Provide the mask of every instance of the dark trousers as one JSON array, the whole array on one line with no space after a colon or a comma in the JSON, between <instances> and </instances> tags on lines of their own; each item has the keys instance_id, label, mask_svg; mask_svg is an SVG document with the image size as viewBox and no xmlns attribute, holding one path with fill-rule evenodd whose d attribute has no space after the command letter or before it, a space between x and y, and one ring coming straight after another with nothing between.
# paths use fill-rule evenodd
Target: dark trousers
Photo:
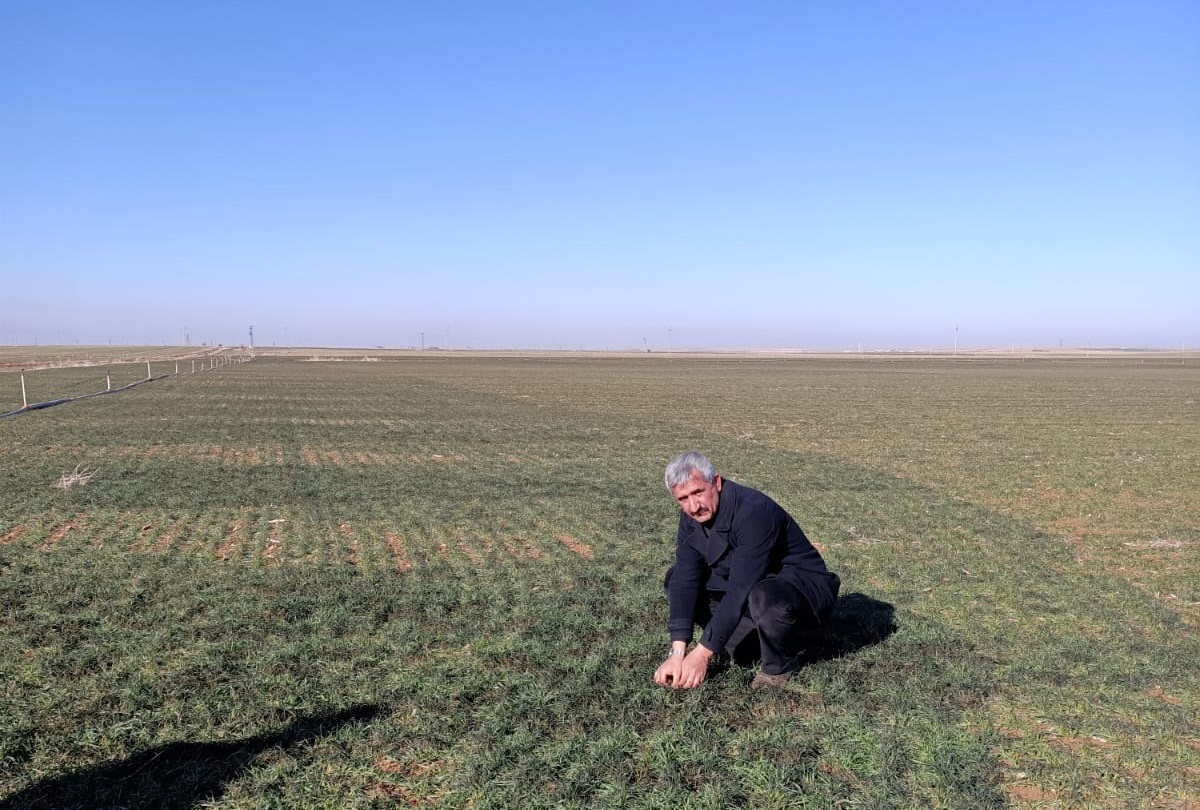
<instances>
[{"instance_id":1,"label":"dark trousers","mask_svg":"<svg viewBox=\"0 0 1200 810\"><path fill-rule=\"evenodd\" d=\"M805 651L815 646L823 634L822 623L806 597L796 587L770 574L752 588L740 621L724 650L738 665L748 665L760 659L763 673L780 674L793 671L802 664ZM707 625L724 595L724 591L706 591L701 594L694 613L695 622L702 627ZM673 571L667 573L666 585Z\"/></svg>"}]
</instances>

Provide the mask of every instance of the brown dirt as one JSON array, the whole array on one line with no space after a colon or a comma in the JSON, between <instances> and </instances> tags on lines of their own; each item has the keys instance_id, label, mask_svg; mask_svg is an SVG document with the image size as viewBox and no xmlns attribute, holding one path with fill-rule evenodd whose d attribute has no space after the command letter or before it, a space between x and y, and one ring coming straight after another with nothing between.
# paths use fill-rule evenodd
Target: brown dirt
<instances>
[{"instance_id":1,"label":"brown dirt","mask_svg":"<svg viewBox=\"0 0 1200 810\"><path fill-rule=\"evenodd\" d=\"M1057 801L1058 793L1054 788L1045 788L1030 784L1005 785L1006 792L1013 800L1020 803L1029 802Z\"/></svg>"},{"instance_id":2,"label":"brown dirt","mask_svg":"<svg viewBox=\"0 0 1200 810\"><path fill-rule=\"evenodd\" d=\"M275 518L268 521L270 527L266 541L260 555L263 559L275 564L279 563L278 556L282 550L283 544L282 536L283 528L287 522L285 518Z\"/></svg>"},{"instance_id":3,"label":"brown dirt","mask_svg":"<svg viewBox=\"0 0 1200 810\"><path fill-rule=\"evenodd\" d=\"M26 524L18 524L4 535L0 537L0 547L16 541L23 535L27 528Z\"/></svg>"},{"instance_id":4,"label":"brown dirt","mask_svg":"<svg viewBox=\"0 0 1200 810\"><path fill-rule=\"evenodd\" d=\"M561 533L553 535L557 540L574 553L580 557L591 561L595 557L590 546L566 534Z\"/></svg>"},{"instance_id":5,"label":"brown dirt","mask_svg":"<svg viewBox=\"0 0 1200 810\"><path fill-rule=\"evenodd\" d=\"M243 508L242 516L232 522L224 536L223 540L217 551L217 557L221 562L225 562L237 555L239 548L244 548L247 537L248 516Z\"/></svg>"},{"instance_id":6,"label":"brown dirt","mask_svg":"<svg viewBox=\"0 0 1200 810\"><path fill-rule=\"evenodd\" d=\"M144 551L150 546L152 538L155 536L156 525L152 520L142 524L138 530L136 538L130 545L129 550L136 553Z\"/></svg>"},{"instance_id":7,"label":"brown dirt","mask_svg":"<svg viewBox=\"0 0 1200 810\"><path fill-rule=\"evenodd\" d=\"M543 553L531 542L522 536L518 535L510 539L504 539L504 545L510 556L517 559L528 559L539 560L543 559Z\"/></svg>"},{"instance_id":8,"label":"brown dirt","mask_svg":"<svg viewBox=\"0 0 1200 810\"><path fill-rule=\"evenodd\" d=\"M1182 705L1182 701L1178 698L1164 692L1160 686L1156 686L1151 689L1146 691L1146 694L1151 697L1173 706L1178 706Z\"/></svg>"},{"instance_id":9,"label":"brown dirt","mask_svg":"<svg viewBox=\"0 0 1200 810\"><path fill-rule=\"evenodd\" d=\"M163 552L171 548L177 538L186 528L188 521L186 517L179 517L172 522L154 544L153 550L157 552Z\"/></svg>"},{"instance_id":10,"label":"brown dirt","mask_svg":"<svg viewBox=\"0 0 1200 810\"><path fill-rule=\"evenodd\" d=\"M357 568L360 564L360 546L358 541L354 536L351 524L347 523L341 523L338 528L349 550L348 562Z\"/></svg>"},{"instance_id":11,"label":"brown dirt","mask_svg":"<svg viewBox=\"0 0 1200 810\"><path fill-rule=\"evenodd\" d=\"M414 566L407 556L404 538L398 534L389 532L384 535L384 540L392 554L396 570L403 572L407 572L413 570Z\"/></svg>"},{"instance_id":12,"label":"brown dirt","mask_svg":"<svg viewBox=\"0 0 1200 810\"><path fill-rule=\"evenodd\" d=\"M39 551L47 550L55 546L64 540L71 532L87 528L88 522L88 516L84 513L79 513L73 518L57 526L50 534L43 543L37 547Z\"/></svg>"},{"instance_id":13,"label":"brown dirt","mask_svg":"<svg viewBox=\"0 0 1200 810\"><path fill-rule=\"evenodd\" d=\"M474 547L464 540L459 540L456 544L458 548L470 561L474 566L479 567L484 565L484 559Z\"/></svg>"}]
</instances>

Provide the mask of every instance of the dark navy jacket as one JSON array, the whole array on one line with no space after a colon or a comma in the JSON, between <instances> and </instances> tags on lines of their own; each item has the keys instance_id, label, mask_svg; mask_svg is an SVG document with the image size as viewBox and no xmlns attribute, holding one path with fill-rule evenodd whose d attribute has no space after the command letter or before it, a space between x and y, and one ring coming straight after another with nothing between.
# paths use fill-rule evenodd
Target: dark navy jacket
<instances>
[{"instance_id":1,"label":"dark navy jacket","mask_svg":"<svg viewBox=\"0 0 1200 810\"><path fill-rule=\"evenodd\" d=\"M795 587L807 598L820 621L826 621L836 601L839 582L793 518L767 495L724 478L716 514L706 532L705 527L681 511L677 536L676 563L668 585L670 608L669 629L671 641L692 639L696 603L706 590L725 593L701 638L702 645L716 652L722 651L744 613L751 588L771 573Z\"/></svg>"}]
</instances>

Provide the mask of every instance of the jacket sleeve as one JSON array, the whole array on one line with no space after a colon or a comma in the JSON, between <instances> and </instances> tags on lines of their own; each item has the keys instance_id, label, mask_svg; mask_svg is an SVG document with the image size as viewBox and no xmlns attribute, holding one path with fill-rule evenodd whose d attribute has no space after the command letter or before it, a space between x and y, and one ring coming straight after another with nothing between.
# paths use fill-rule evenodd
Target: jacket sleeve
<instances>
[{"instance_id":1,"label":"jacket sleeve","mask_svg":"<svg viewBox=\"0 0 1200 810\"><path fill-rule=\"evenodd\" d=\"M685 520L681 514L676 544L676 560L668 585L669 612L668 629L670 640L690 642L693 636L695 620L695 610L705 578L706 570L704 561L699 552L684 541L687 533Z\"/></svg>"},{"instance_id":2,"label":"jacket sleeve","mask_svg":"<svg viewBox=\"0 0 1200 810\"><path fill-rule=\"evenodd\" d=\"M733 537L728 588L701 639L702 644L715 652L721 652L739 623L744 612L750 591L767 573L773 550L786 529L786 513L768 503L755 506L753 511L741 516L733 530Z\"/></svg>"}]
</instances>

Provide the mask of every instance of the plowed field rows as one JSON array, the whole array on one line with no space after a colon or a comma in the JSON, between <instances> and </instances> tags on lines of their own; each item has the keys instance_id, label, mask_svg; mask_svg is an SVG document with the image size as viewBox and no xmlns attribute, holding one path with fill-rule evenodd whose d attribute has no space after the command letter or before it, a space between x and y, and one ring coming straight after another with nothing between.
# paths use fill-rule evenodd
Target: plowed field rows
<instances>
[{"instance_id":1,"label":"plowed field rows","mask_svg":"<svg viewBox=\"0 0 1200 810\"><path fill-rule=\"evenodd\" d=\"M592 559L594 552L586 542L566 534L534 529L533 534L513 531L490 533L469 529L397 531L393 522L372 522L325 524L282 510L243 507L184 514L147 511L79 512L64 519L51 512L34 515L24 522L0 528L0 545L23 545L43 551L55 548L69 554L106 547L136 554L182 554L206 556L220 563L263 564L299 564L317 561L337 562L360 568L408 571L417 566L463 565L492 568L517 560Z\"/></svg>"}]
</instances>

